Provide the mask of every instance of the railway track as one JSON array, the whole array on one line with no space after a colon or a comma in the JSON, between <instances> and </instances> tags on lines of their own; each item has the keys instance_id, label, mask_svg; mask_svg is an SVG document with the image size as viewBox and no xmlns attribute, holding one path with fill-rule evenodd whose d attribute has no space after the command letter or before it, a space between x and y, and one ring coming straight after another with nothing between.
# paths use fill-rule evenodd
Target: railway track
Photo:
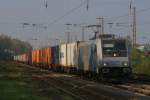
<instances>
[{"instance_id":1,"label":"railway track","mask_svg":"<svg viewBox=\"0 0 150 100\"><path fill-rule=\"evenodd\" d=\"M127 90L131 91L135 93L139 93L138 94L150 96L150 83L145 82L133 81L131 82L130 82L118 85L114 85L115 87Z\"/></svg>"},{"instance_id":2,"label":"railway track","mask_svg":"<svg viewBox=\"0 0 150 100\"><path fill-rule=\"evenodd\" d=\"M107 100L112 100L111 97L108 97L102 94L100 94L96 92L92 91L88 89L85 88L89 86L94 86L90 83L92 82L86 84L82 82L73 81L69 79L66 78L69 78L65 75L60 75L60 78L58 74L56 76L55 72L54 74L42 75L43 76L39 75L35 75L35 77L33 74L34 79L36 76L36 79L42 79L43 81L44 82L45 82L54 87L59 90L64 92L74 97L79 100L100 100L98 99Z\"/></svg>"},{"instance_id":3,"label":"railway track","mask_svg":"<svg viewBox=\"0 0 150 100\"><path fill-rule=\"evenodd\" d=\"M36 77L38 79L42 79L46 84L48 81L48 84L54 87L59 90L64 92L74 97L78 100L101 100L99 99L106 100L120 99L123 100L131 99L144 100L149 100L150 98L150 84L145 84L140 82L140 83L136 81L131 81L127 83L120 84L116 84L103 82L97 82L85 80L79 77L73 76L75 75L70 75L58 73L52 72L46 70L42 70L38 68L30 66L28 66L29 68L37 70L42 72L43 74L36 75L32 75L32 77Z\"/></svg>"},{"instance_id":4,"label":"railway track","mask_svg":"<svg viewBox=\"0 0 150 100\"><path fill-rule=\"evenodd\" d=\"M131 91L138 94L143 95L150 96L150 81L149 83L150 80L146 80L146 78L144 78L144 80L140 78L141 79L137 78L135 79L127 81L129 82L119 83L120 84L116 83L118 84L114 83L116 84L112 83L104 82L100 81L99 83L106 84L104 85L109 85L114 87L126 90ZM84 82L86 81L82 80L80 80ZM74 80L73 80L74 82L76 81Z\"/></svg>"}]
</instances>

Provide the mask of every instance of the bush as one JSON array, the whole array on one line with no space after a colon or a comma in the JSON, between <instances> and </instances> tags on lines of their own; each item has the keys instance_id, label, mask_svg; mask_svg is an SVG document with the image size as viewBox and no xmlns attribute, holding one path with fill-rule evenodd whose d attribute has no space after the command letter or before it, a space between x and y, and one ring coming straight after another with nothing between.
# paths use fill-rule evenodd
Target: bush
<instances>
[{"instance_id":1,"label":"bush","mask_svg":"<svg viewBox=\"0 0 150 100\"><path fill-rule=\"evenodd\" d=\"M135 49L133 49L132 54L131 60L131 64L133 69L133 73L142 74L146 75L150 75L150 58L146 57L144 57L144 53Z\"/></svg>"}]
</instances>

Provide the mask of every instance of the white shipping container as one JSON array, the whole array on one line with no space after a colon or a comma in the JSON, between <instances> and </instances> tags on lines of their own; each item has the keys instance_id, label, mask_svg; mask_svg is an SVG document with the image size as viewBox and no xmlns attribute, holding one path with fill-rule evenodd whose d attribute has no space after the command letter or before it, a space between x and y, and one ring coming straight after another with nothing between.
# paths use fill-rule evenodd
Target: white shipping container
<instances>
[{"instance_id":1,"label":"white shipping container","mask_svg":"<svg viewBox=\"0 0 150 100\"><path fill-rule=\"evenodd\" d=\"M19 61L19 55L16 56L16 61Z\"/></svg>"},{"instance_id":2,"label":"white shipping container","mask_svg":"<svg viewBox=\"0 0 150 100\"><path fill-rule=\"evenodd\" d=\"M100 39L97 39L96 42L97 51L96 49L97 53L97 61L96 59L97 63L97 67L99 67L97 69L101 67L102 59L103 59L102 48L102 44Z\"/></svg>"},{"instance_id":3,"label":"white shipping container","mask_svg":"<svg viewBox=\"0 0 150 100\"><path fill-rule=\"evenodd\" d=\"M24 60L23 55L20 55L21 60L20 58L21 62L25 61Z\"/></svg>"},{"instance_id":4,"label":"white shipping container","mask_svg":"<svg viewBox=\"0 0 150 100\"><path fill-rule=\"evenodd\" d=\"M65 66L67 66L67 44L61 44L60 47L60 65Z\"/></svg>"},{"instance_id":5,"label":"white shipping container","mask_svg":"<svg viewBox=\"0 0 150 100\"><path fill-rule=\"evenodd\" d=\"M22 62L25 62L25 57L23 53L22 56Z\"/></svg>"},{"instance_id":6,"label":"white shipping container","mask_svg":"<svg viewBox=\"0 0 150 100\"><path fill-rule=\"evenodd\" d=\"M79 44L79 49L78 62L78 69L80 70L89 71L90 63L89 65L90 61L89 63L90 57L90 43L88 42L83 42Z\"/></svg>"},{"instance_id":7,"label":"white shipping container","mask_svg":"<svg viewBox=\"0 0 150 100\"><path fill-rule=\"evenodd\" d=\"M79 48L78 63L78 68L79 70L90 71L94 72L97 71L97 66L98 68L97 63L97 47L95 41L89 41L87 42L83 42L79 44Z\"/></svg>"},{"instance_id":8,"label":"white shipping container","mask_svg":"<svg viewBox=\"0 0 150 100\"><path fill-rule=\"evenodd\" d=\"M18 57L18 61L21 61L22 59L20 54Z\"/></svg>"},{"instance_id":9,"label":"white shipping container","mask_svg":"<svg viewBox=\"0 0 150 100\"><path fill-rule=\"evenodd\" d=\"M77 54L77 42L72 42L74 43L68 43L67 46L67 66L70 67L76 67L77 65L77 57L78 59Z\"/></svg>"},{"instance_id":10,"label":"white shipping container","mask_svg":"<svg viewBox=\"0 0 150 100\"><path fill-rule=\"evenodd\" d=\"M17 61L17 56L14 56L13 59L15 61Z\"/></svg>"}]
</instances>

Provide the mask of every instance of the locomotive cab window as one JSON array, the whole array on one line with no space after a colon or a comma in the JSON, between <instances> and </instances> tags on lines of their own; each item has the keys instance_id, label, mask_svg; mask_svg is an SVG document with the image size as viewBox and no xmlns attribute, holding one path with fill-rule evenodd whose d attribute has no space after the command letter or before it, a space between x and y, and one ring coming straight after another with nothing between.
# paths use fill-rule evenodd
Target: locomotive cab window
<instances>
[{"instance_id":1,"label":"locomotive cab window","mask_svg":"<svg viewBox=\"0 0 150 100\"><path fill-rule=\"evenodd\" d=\"M127 55L126 41L124 40L103 40L102 43L103 56L106 57L126 57Z\"/></svg>"}]
</instances>

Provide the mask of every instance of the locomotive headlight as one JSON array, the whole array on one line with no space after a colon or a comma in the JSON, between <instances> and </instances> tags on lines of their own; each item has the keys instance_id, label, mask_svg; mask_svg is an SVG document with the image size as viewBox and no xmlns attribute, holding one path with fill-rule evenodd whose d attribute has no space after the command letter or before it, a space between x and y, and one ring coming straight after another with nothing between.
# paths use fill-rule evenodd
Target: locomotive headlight
<instances>
[{"instance_id":1,"label":"locomotive headlight","mask_svg":"<svg viewBox=\"0 0 150 100\"><path fill-rule=\"evenodd\" d=\"M107 63L103 63L104 66L107 66Z\"/></svg>"},{"instance_id":2,"label":"locomotive headlight","mask_svg":"<svg viewBox=\"0 0 150 100\"><path fill-rule=\"evenodd\" d=\"M123 62L122 65L124 66L128 66L128 62Z\"/></svg>"},{"instance_id":3,"label":"locomotive headlight","mask_svg":"<svg viewBox=\"0 0 150 100\"><path fill-rule=\"evenodd\" d=\"M112 55L115 57L118 55L115 53Z\"/></svg>"},{"instance_id":4,"label":"locomotive headlight","mask_svg":"<svg viewBox=\"0 0 150 100\"><path fill-rule=\"evenodd\" d=\"M108 66L108 64L109 63L105 62L104 61L103 66Z\"/></svg>"}]
</instances>

